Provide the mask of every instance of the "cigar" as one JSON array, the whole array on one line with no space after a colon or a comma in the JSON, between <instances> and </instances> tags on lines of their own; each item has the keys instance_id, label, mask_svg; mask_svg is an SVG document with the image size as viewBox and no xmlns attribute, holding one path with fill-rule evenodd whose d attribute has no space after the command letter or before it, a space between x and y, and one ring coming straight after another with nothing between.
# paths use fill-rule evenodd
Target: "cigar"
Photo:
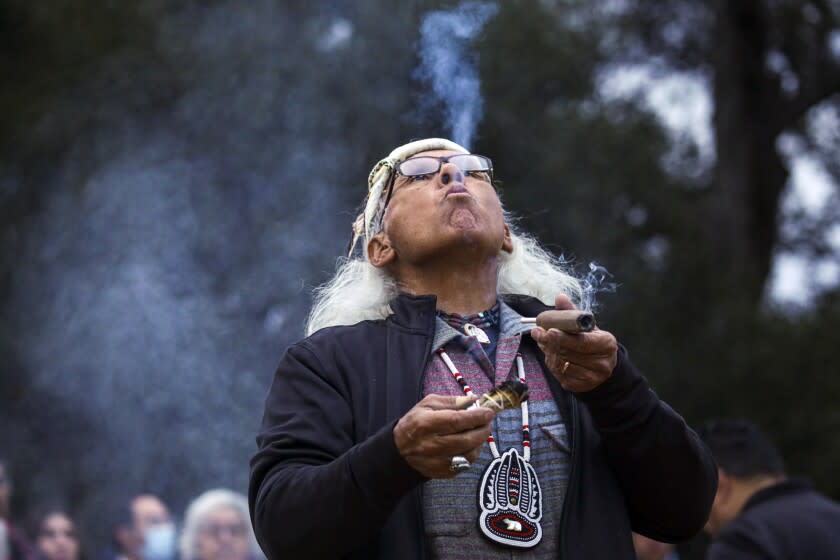
<instances>
[{"instance_id":1,"label":"cigar","mask_svg":"<svg viewBox=\"0 0 840 560\"><path fill-rule=\"evenodd\" d=\"M523 317L520 321L524 324L535 324L547 330L553 328L569 333L580 333L592 331L596 325L594 317L592 313L586 311L574 310L550 310L541 313L535 317Z\"/></svg>"}]
</instances>

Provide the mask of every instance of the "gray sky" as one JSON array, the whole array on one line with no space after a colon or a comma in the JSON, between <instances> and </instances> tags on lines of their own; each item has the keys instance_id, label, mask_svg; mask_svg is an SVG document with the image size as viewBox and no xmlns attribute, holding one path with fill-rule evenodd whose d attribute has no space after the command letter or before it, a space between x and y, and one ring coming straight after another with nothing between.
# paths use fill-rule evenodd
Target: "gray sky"
<instances>
[{"instance_id":1,"label":"gray sky","mask_svg":"<svg viewBox=\"0 0 840 560\"><path fill-rule=\"evenodd\" d=\"M651 66L639 65L608 68L603 71L600 81L600 93L607 100L637 98L654 112L670 132L675 145L686 138L695 143L699 151L698 169L670 167L668 155L663 158L662 165L669 172L690 175L699 174L714 165L715 157L712 126L712 104L707 81L702 75L683 73L658 75ZM840 223L828 233L828 238L836 251L835 255L815 261L804 255L781 250L775 257L768 289L768 298L771 303L807 305L817 293L840 283ZM801 138L793 134L785 134L779 141L778 148L785 156L791 172L786 192L782 200L782 220L801 208L811 217L818 216L838 187L816 154L810 152ZM812 109L809 120L812 135L818 136L840 128L840 115L836 109L825 104ZM832 36L832 48L840 57L840 32ZM770 57L768 66L775 62L774 70L785 73L784 64Z\"/></svg>"}]
</instances>

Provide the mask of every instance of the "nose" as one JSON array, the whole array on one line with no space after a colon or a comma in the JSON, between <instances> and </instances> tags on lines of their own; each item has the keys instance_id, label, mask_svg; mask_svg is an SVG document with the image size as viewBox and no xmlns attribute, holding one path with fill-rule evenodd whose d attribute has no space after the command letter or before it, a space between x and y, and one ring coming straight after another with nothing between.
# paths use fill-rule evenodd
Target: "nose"
<instances>
[{"instance_id":1,"label":"nose","mask_svg":"<svg viewBox=\"0 0 840 560\"><path fill-rule=\"evenodd\" d=\"M440 176L440 181L443 185L447 185L452 182L463 183L464 179L463 174L459 167L452 163L446 162L441 168L439 178Z\"/></svg>"}]
</instances>

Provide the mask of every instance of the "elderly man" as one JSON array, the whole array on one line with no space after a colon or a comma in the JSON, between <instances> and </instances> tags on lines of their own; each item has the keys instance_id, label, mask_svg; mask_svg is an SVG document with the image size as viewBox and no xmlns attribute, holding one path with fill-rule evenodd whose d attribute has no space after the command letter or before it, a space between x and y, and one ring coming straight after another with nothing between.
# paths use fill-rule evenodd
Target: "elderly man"
<instances>
[{"instance_id":1,"label":"elderly man","mask_svg":"<svg viewBox=\"0 0 840 560\"><path fill-rule=\"evenodd\" d=\"M686 539L702 528L715 492L717 471L708 451L678 415L656 397L611 333L600 330L579 334L523 326L521 319L554 307L570 310L581 292L579 283L529 237L517 233L507 220L493 183L491 161L449 141L429 138L397 148L371 171L366 207L355 223L351 254L328 284L319 289L309 318L307 338L290 347L282 359L269 394L251 474L249 499L256 535L268 558L495 558L634 559L631 529L662 541ZM475 397L510 379L526 381L531 398L519 407L499 413L470 405ZM353 256L360 240L363 256Z\"/></svg>"},{"instance_id":2,"label":"elderly man","mask_svg":"<svg viewBox=\"0 0 840 560\"><path fill-rule=\"evenodd\" d=\"M114 520L113 536L114 542L118 549L113 556L113 560L172 560L176 555L176 530L167 507L160 498L151 494L138 494L120 506L120 512Z\"/></svg>"}]
</instances>

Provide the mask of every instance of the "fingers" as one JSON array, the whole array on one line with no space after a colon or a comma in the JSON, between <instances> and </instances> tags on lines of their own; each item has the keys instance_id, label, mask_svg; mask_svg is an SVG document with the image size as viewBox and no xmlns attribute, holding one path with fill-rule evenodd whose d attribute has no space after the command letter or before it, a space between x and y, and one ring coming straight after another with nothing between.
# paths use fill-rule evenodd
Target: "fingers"
<instances>
[{"instance_id":1,"label":"fingers","mask_svg":"<svg viewBox=\"0 0 840 560\"><path fill-rule=\"evenodd\" d=\"M452 478L458 474L450 469L452 456L422 456L418 455L407 458L410 465L428 478L438 478L445 479ZM481 452L481 446L460 455L464 457L471 463L477 462Z\"/></svg>"},{"instance_id":2,"label":"fingers","mask_svg":"<svg viewBox=\"0 0 840 560\"><path fill-rule=\"evenodd\" d=\"M414 455L433 456L464 454L481 445L490 433L490 423L495 415L493 411L485 408L474 408L467 410L455 410L456 406L468 406L472 399L467 399L437 395L429 395L422 400L399 420L394 429L395 443L401 455L407 458Z\"/></svg>"},{"instance_id":3,"label":"fingers","mask_svg":"<svg viewBox=\"0 0 840 560\"><path fill-rule=\"evenodd\" d=\"M608 375L600 373L596 370L574 364L570 362L564 373L555 375L563 388L576 393L590 391L605 381Z\"/></svg>"},{"instance_id":4,"label":"fingers","mask_svg":"<svg viewBox=\"0 0 840 560\"><path fill-rule=\"evenodd\" d=\"M546 365L560 383L563 388L575 392L582 392L590 390L602 383L610 374L609 366L605 362L585 366L571 362L566 357L555 354L546 354L545 359Z\"/></svg>"},{"instance_id":5,"label":"fingers","mask_svg":"<svg viewBox=\"0 0 840 560\"><path fill-rule=\"evenodd\" d=\"M456 411L452 410L427 411L422 418L422 424L417 431L422 434L439 435L455 434L486 426L494 419L494 412L486 408L477 408L473 409Z\"/></svg>"},{"instance_id":6,"label":"fingers","mask_svg":"<svg viewBox=\"0 0 840 560\"><path fill-rule=\"evenodd\" d=\"M607 355L601 356L578 356L552 352L549 349L541 348L545 355L546 365L556 374L567 374L573 368L580 368L604 374L610 374L615 367L617 361L616 356L611 356Z\"/></svg>"},{"instance_id":7,"label":"fingers","mask_svg":"<svg viewBox=\"0 0 840 560\"><path fill-rule=\"evenodd\" d=\"M555 299L555 308L559 310L573 310L577 308L568 296L564 295L558 295Z\"/></svg>"},{"instance_id":8,"label":"fingers","mask_svg":"<svg viewBox=\"0 0 840 560\"><path fill-rule=\"evenodd\" d=\"M450 396L431 394L423 398L417 405L434 410L460 410L468 408L474 402L479 398L472 396Z\"/></svg>"},{"instance_id":9,"label":"fingers","mask_svg":"<svg viewBox=\"0 0 840 560\"><path fill-rule=\"evenodd\" d=\"M467 409L471 406L477 401L478 401L478 397L474 395L469 396L465 395L456 398L455 408L459 410L463 410Z\"/></svg>"},{"instance_id":10,"label":"fingers","mask_svg":"<svg viewBox=\"0 0 840 560\"><path fill-rule=\"evenodd\" d=\"M433 410L423 407L420 402L398 422L394 429L395 442L400 453L413 468L425 476L431 478L450 478L458 474L450 469L452 457L461 455L471 462L477 461L484 444L490 434L490 423L494 415L490 410L478 408L470 410ZM441 401L430 399L433 403Z\"/></svg>"},{"instance_id":11,"label":"fingers","mask_svg":"<svg viewBox=\"0 0 840 560\"><path fill-rule=\"evenodd\" d=\"M531 336L541 347L545 346L551 351L570 355L575 353L576 357L593 356L606 356L616 354L618 346L615 337L607 331L597 330L591 332L571 334L555 329L546 330L536 326L531 331Z\"/></svg>"},{"instance_id":12,"label":"fingers","mask_svg":"<svg viewBox=\"0 0 840 560\"><path fill-rule=\"evenodd\" d=\"M588 333L570 334L554 329L545 330L539 327L532 329L532 336L544 354L546 365L565 389L575 392L584 392L594 389L611 376L616 365L618 344L614 336L606 331L593 331Z\"/></svg>"},{"instance_id":13,"label":"fingers","mask_svg":"<svg viewBox=\"0 0 840 560\"><path fill-rule=\"evenodd\" d=\"M412 457L437 457L450 458L457 455L466 456L472 462L486 440L490 433L489 429L478 428L461 434L453 434L423 439L410 449L406 456L409 461Z\"/></svg>"},{"instance_id":14,"label":"fingers","mask_svg":"<svg viewBox=\"0 0 840 560\"><path fill-rule=\"evenodd\" d=\"M436 439L435 447L443 454L464 454L469 452L473 449L481 447L491 434L491 424L488 422L474 428L462 432L443 435L439 435Z\"/></svg>"},{"instance_id":15,"label":"fingers","mask_svg":"<svg viewBox=\"0 0 840 560\"><path fill-rule=\"evenodd\" d=\"M482 441L482 446L477 447L472 450L467 452L468 453L463 454L467 459L471 463L475 463L478 459L481 453L483 443Z\"/></svg>"}]
</instances>

